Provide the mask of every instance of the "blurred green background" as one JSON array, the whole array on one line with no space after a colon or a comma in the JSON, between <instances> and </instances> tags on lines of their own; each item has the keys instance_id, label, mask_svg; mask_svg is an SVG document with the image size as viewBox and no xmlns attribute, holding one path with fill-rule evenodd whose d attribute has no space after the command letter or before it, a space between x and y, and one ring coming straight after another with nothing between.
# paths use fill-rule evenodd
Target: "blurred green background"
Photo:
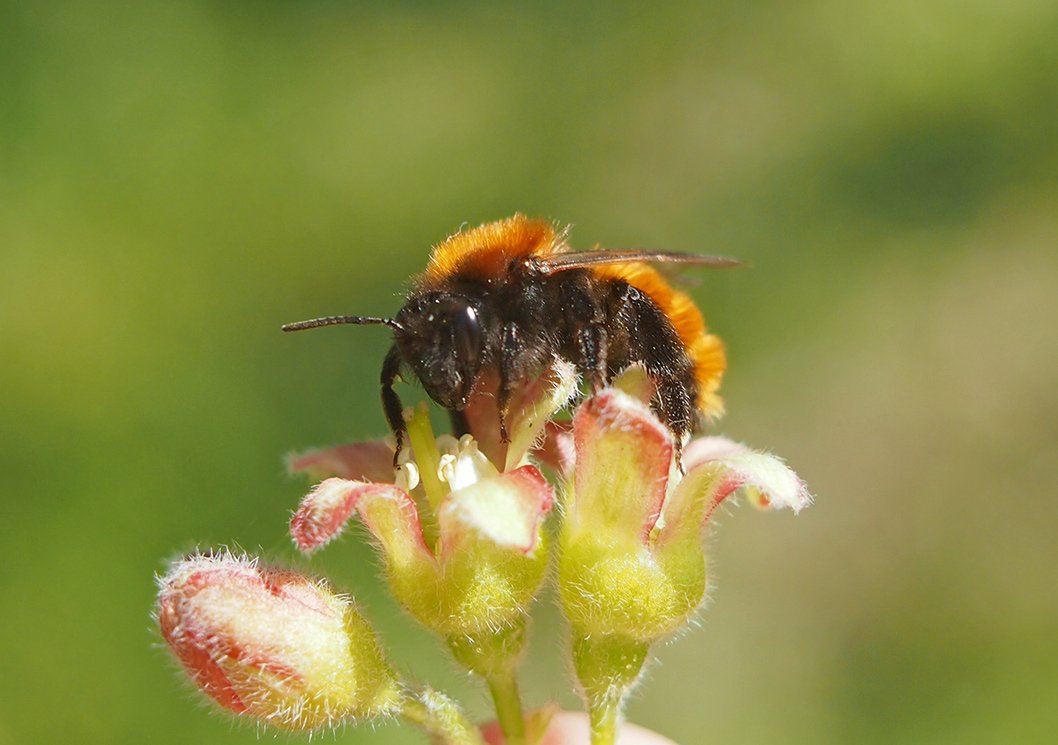
<instances>
[{"instance_id":1,"label":"blurred green background","mask_svg":"<svg viewBox=\"0 0 1058 745\"><path fill-rule=\"evenodd\" d=\"M573 244L720 252L749 259L752 270L695 276L694 294L732 354L722 432L785 456L817 494L817 505L799 517L728 510L708 540L715 587L701 624L659 652L628 716L683 743L1051 743L1058 729L1058 476L1058 7L1051 1L801 2L457 4L300 2L3 3L0 18L0 462L3 479L3 559L0 565L0 743L255 743L257 732L202 707L169 662L150 621L154 575L168 558L195 546L230 545L292 561L284 523L307 484L284 476L281 457L292 449L371 437L384 431L375 380L388 335L377 327L281 336L280 323L328 313L390 314L432 244L458 227L521 212L574 223ZM450 690L478 717L488 716L487 700L381 592L371 551L351 537L310 562L360 599L403 670ZM529 701L578 705L567 680L561 621L544 600L523 681ZM342 731L343 743L423 743L413 730L390 725Z\"/></svg>"}]
</instances>

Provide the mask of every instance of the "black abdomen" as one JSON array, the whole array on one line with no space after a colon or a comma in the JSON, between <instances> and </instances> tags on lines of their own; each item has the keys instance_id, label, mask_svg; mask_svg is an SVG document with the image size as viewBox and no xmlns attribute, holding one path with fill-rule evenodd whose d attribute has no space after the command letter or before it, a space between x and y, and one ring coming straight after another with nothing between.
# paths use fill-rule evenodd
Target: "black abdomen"
<instances>
[{"instance_id":1,"label":"black abdomen","mask_svg":"<svg viewBox=\"0 0 1058 745\"><path fill-rule=\"evenodd\" d=\"M633 363L642 364L658 388L651 408L679 439L693 430L697 422L698 383L694 373L694 365L672 322L647 293L621 279L602 278L588 270L573 270L540 281L534 292L537 303L534 312L516 311L530 327L535 326L555 352L576 364L582 375L594 386L605 384Z\"/></svg>"}]
</instances>

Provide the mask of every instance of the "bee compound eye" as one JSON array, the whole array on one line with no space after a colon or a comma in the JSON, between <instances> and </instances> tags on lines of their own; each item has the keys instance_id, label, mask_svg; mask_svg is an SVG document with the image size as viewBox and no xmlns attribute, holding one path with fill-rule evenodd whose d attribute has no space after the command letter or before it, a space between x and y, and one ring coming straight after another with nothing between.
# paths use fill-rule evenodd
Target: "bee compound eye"
<instances>
[{"instance_id":1,"label":"bee compound eye","mask_svg":"<svg viewBox=\"0 0 1058 745\"><path fill-rule=\"evenodd\" d=\"M458 357L464 364L475 366L479 357L482 337L480 322L476 309L471 304L463 303L452 311L452 327L454 346Z\"/></svg>"}]
</instances>

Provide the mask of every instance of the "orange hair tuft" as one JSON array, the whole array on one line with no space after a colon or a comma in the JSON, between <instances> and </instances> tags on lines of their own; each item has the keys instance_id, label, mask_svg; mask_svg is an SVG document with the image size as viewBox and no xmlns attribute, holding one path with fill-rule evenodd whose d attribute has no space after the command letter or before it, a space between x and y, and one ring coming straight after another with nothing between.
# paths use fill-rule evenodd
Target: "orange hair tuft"
<instances>
[{"instance_id":1,"label":"orange hair tuft","mask_svg":"<svg viewBox=\"0 0 1058 745\"><path fill-rule=\"evenodd\" d=\"M528 256L551 253L562 243L562 237L549 222L516 214L510 218L484 224L474 228L457 232L434 247L425 271L416 279L419 289L437 286L453 275L486 281L502 279L512 261Z\"/></svg>"}]
</instances>

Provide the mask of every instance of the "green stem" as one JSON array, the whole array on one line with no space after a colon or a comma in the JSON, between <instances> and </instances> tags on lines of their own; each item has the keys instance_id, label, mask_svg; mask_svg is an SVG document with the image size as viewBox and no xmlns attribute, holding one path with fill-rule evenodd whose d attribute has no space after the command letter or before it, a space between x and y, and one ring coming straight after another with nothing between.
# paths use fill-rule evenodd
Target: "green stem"
<instances>
[{"instance_id":1,"label":"green stem","mask_svg":"<svg viewBox=\"0 0 1058 745\"><path fill-rule=\"evenodd\" d=\"M606 695L590 702L589 709L591 745L613 745L616 741L620 707L620 694L616 695Z\"/></svg>"},{"instance_id":2,"label":"green stem","mask_svg":"<svg viewBox=\"0 0 1058 745\"><path fill-rule=\"evenodd\" d=\"M446 696L427 687L418 693L409 693L402 702L400 713L402 717L417 726L430 736L432 742L438 745L486 745L479 731L465 716L456 704Z\"/></svg>"},{"instance_id":3,"label":"green stem","mask_svg":"<svg viewBox=\"0 0 1058 745\"><path fill-rule=\"evenodd\" d=\"M506 745L525 745L526 741L525 730L525 717L523 711L516 677L513 671L505 676L492 678L488 680L489 689L493 698L498 722L504 735Z\"/></svg>"},{"instance_id":4,"label":"green stem","mask_svg":"<svg viewBox=\"0 0 1058 745\"><path fill-rule=\"evenodd\" d=\"M619 634L587 634L575 629L572 648L574 665L588 706L591 729L591 745L614 745L617 732L622 704L640 676L649 648L649 643Z\"/></svg>"}]
</instances>

